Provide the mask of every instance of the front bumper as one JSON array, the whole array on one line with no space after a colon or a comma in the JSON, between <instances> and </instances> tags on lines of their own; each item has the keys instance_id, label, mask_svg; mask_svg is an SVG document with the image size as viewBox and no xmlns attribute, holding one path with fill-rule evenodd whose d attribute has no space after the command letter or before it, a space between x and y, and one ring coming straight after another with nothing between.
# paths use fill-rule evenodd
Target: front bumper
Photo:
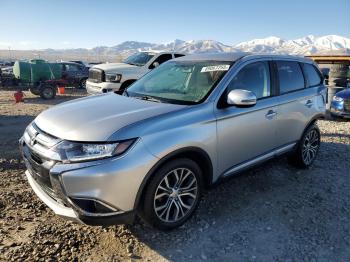
<instances>
[{"instance_id":1,"label":"front bumper","mask_svg":"<svg viewBox=\"0 0 350 262\"><path fill-rule=\"evenodd\" d=\"M71 207L66 206L62 204L55 200L46 193L38 183L37 183L28 170L27 171L26 169L25 174L29 183L33 190L40 199L50 208L58 215L65 218L78 222L81 222L78 217L78 216Z\"/></svg>"},{"instance_id":2,"label":"front bumper","mask_svg":"<svg viewBox=\"0 0 350 262\"><path fill-rule=\"evenodd\" d=\"M121 85L120 83L102 82L98 83L92 82L88 80L87 79L86 85L86 89L89 94L100 94L108 92L115 91L119 90Z\"/></svg>"},{"instance_id":3,"label":"front bumper","mask_svg":"<svg viewBox=\"0 0 350 262\"><path fill-rule=\"evenodd\" d=\"M67 219L90 225L108 225L132 223L136 212L138 195L145 176L158 159L149 153L143 144L141 140L137 141L133 147L121 157L71 164L65 164L45 158L45 155L41 155L30 145L25 142L23 137L20 141L20 149L27 167L26 175L31 186L38 197L58 215ZM92 209L91 205L95 205Z\"/></svg>"},{"instance_id":4,"label":"front bumper","mask_svg":"<svg viewBox=\"0 0 350 262\"><path fill-rule=\"evenodd\" d=\"M346 112L338 110L336 110L333 108L332 107L330 111L331 115L338 117L350 118L350 112Z\"/></svg>"},{"instance_id":5,"label":"front bumper","mask_svg":"<svg viewBox=\"0 0 350 262\"><path fill-rule=\"evenodd\" d=\"M343 103L345 102L340 102L332 101L330 108L330 112L333 116L340 117L350 118L350 108Z\"/></svg>"},{"instance_id":6,"label":"front bumper","mask_svg":"<svg viewBox=\"0 0 350 262\"><path fill-rule=\"evenodd\" d=\"M30 172L27 170L25 174L31 187L36 194L49 208L53 210L55 214L68 220L83 224L92 225L107 225L126 224L130 224L134 221L135 213L134 211L125 212L106 216L90 216L90 215L78 212L77 210L58 201L45 192L38 182L34 179Z\"/></svg>"}]
</instances>

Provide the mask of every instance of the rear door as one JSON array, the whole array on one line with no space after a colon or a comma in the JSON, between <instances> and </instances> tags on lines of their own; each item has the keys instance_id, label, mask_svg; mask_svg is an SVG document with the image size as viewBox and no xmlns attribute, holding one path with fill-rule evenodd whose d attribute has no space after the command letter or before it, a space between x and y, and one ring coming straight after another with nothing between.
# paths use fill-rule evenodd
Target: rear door
<instances>
[{"instance_id":1,"label":"rear door","mask_svg":"<svg viewBox=\"0 0 350 262\"><path fill-rule=\"evenodd\" d=\"M274 64L275 71L277 74L277 82L279 93L279 102L277 124L278 131L276 139L278 142L279 146L282 146L290 144L299 140L305 128L314 115L317 113L315 109L316 102L317 87L313 87L307 88L308 84L303 72L303 65L297 61L289 60L277 60Z\"/></svg>"}]
</instances>

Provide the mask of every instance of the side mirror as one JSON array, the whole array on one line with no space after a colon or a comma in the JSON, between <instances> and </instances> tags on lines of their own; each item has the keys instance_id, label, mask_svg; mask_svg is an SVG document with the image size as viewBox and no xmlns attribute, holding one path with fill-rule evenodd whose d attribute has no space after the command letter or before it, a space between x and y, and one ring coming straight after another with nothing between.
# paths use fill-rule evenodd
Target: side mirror
<instances>
[{"instance_id":1,"label":"side mirror","mask_svg":"<svg viewBox=\"0 0 350 262\"><path fill-rule=\"evenodd\" d=\"M155 68L159 66L159 62L154 62L152 65L153 68Z\"/></svg>"},{"instance_id":2,"label":"side mirror","mask_svg":"<svg viewBox=\"0 0 350 262\"><path fill-rule=\"evenodd\" d=\"M257 99L256 95L252 92L247 90L240 89L236 89L230 91L227 97L227 104L231 105L240 106L253 106L256 104L257 100Z\"/></svg>"}]
</instances>

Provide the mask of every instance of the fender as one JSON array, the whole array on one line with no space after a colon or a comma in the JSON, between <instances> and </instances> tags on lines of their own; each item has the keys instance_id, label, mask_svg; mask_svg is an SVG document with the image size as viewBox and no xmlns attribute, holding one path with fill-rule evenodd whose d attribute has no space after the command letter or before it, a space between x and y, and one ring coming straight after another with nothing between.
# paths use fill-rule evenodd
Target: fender
<instances>
[{"instance_id":1,"label":"fender","mask_svg":"<svg viewBox=\"0 0 350 262\"><path fill-rule=\"evenodd\" d=\"M144 178L137 193L134 205L134 207L135 211L138 207L140 203L142 195L146 186L150 180L155 171L168 161L171 159L176 158L182 155L185 156L191 154L195 154L206 160L204 164L208 167L203 170L204 176L204 184L206 185L210 185L212 184L213 174L213 169L211 160L209 156L203 149L196 147L186 147L174 151L168 154L159 160L148 172Z\"/></svg>"}]
</instances>

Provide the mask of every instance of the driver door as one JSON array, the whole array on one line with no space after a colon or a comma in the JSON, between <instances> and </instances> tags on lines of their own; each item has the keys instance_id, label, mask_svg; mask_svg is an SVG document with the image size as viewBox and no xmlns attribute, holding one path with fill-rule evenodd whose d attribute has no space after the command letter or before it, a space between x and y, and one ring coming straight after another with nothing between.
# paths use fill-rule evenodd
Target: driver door
<instances>
[{"instance_id":1,"label":"driver door","mask_svg":"<svg viewBox=\"0 0 350 262\"><path fill-rule=\"evenodd\" d=\"M277 146L275 138L277 130L277 125L276 121L277 115L277 98L273 96L271 85L269 63L268 61L260 61L247 64L241 68L228 84L222 98L226 101L228 92L234 89L244 89L254 92L257 98L256 105L249 107L227 106L216 109L217 125L218 157L218 162L220 173L224 173L224 175L229 175L234 167L269 153Z\"/></svg>"}]
</instances>

